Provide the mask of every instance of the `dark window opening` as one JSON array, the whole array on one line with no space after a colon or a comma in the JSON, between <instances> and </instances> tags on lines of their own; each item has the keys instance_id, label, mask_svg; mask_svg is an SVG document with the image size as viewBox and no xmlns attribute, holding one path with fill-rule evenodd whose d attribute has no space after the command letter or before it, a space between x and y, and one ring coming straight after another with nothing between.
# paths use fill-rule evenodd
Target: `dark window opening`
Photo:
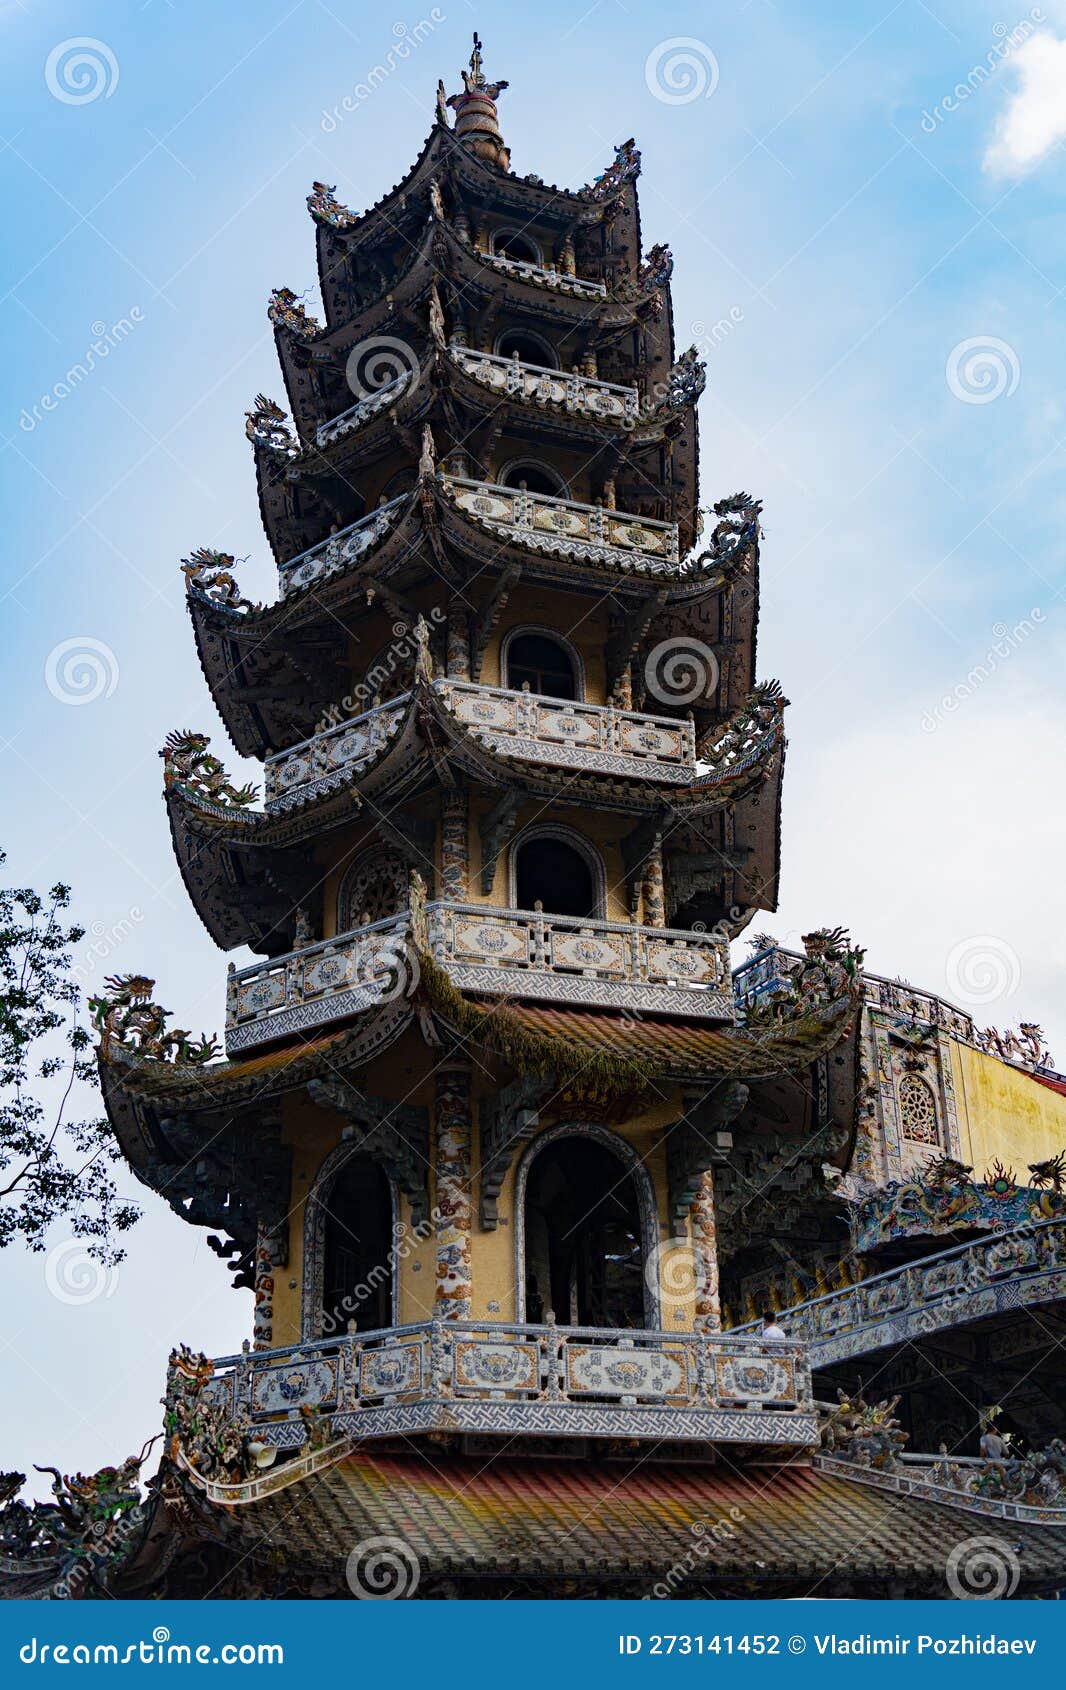
<instances>
[{"instance_id":1,"label":"dark window opening","mask_svg":"<svg viewBox=\"0 0 1066 1690\"><path fill-rule=\"evenodd\" d=\"M508 331L501 335L497 344L497 356L512 358L517 354L519 361L553 369L558 369L558 360L553 349L537 335L519 329Z\"/></svg>"},{"instance_id":2,"label":"dark window opening","mask_svg":"<svg viewBox=\"0 0 1066 1690\"><path fill-rule=\"evenodd\" d=\"M545 696L573 701L578 697L577 684L572 659L564 647L549 636L530 633L518 635L508 644L506 659L506 686L513 690L521 690L527 683L531 692Z\"/></svg>"},{"instance_id":3,"label":"dark window opening","mask_svg":"<svg viewBox=\"0 0 1066 1690\"><path fill-rule=\"evenodd\" d=\"M518 909L533 910L538 901L546 912L582 918L597 918L597 901L595 879L591 865L581 852L563 840L550 837L536 837L518 846L516 869L516 900Z\"/></svg>"},{"instance_id":4,"label":"dark window opening","mask_svg":"<svg viewBox=\"0 0 1066 1690\"><path fill-rule=\"evenodd\" d=\"M392 1325L392 1272L391 1261L392 1204L388 1180L378 1165L365 1157L356 1157L343 1166L333 1183L326 1200L322 1327L323 1336L343 1335L353 1321L358 1332L380 1330Z\"/></svg>"},{"instance_id":5,"label":"dark window opening","mask_svg":"<svg viewBox=\"0 0 1066 1690\"><path fill-rule=\"evenodd\" d=\"M496 255L509 259L541 266L541 253L535 242L529 237L517 231L503 231L495 235L493 242L493 250Z\"/></svg>"},{"instance_id":6,"label":"dark window opening","mask_svg":"<svg viewBox=\"0 0 1066 1690\"><path fill-rule=\"evenodd\" d=\"M643 1328L645 1324L644 1280L638 1196L634 1179L612 1150L578 1135L555 1141L536 1157L530 1170L525 1202L526 1319L541 1324L550 1310L559 1324L613 1328Z\"/></svg>"},{"instance_id":7,"label":"dark window opening","mask_svg":"<svg viewBox=\"0 0 1066 1690\"><path fill-rule=\"evenodd\" d=\"M566 490L561 481L550 471L535 464L519 463L508 467L502 474L501 485L512 488L524 486L528 492L553 497L566 497Z\"/></svg>"}]
</instances>

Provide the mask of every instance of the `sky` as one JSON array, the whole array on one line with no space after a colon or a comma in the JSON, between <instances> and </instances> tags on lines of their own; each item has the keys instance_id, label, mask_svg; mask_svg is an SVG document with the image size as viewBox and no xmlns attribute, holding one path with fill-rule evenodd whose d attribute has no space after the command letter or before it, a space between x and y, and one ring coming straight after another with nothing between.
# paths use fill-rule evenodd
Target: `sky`
<instances>
[{"instance_id":1,"label":"sky","mask_svg":"<svg viewBox=\"0 0 1066 1690\"><path fill-rule=\"evenodd\" d=\"M243 414L257 391L284 397L265 308L271 287L288 284L318 310L314 239L304 197L317 177L357 212L378 199L412 164L432 124L438 76L454 91L477 26L489 76L510 80L499 109L514 168L574 188L592 179L630 133L638 138L643 241L673 246L676 338L709 362L700 436L704 502L746 489L764 500L759 675L779 678L789 699L780 910L755 924L789 943L817 924L847 924L874 970L950 996L987 1025L1037 1019L1066 1068L1064 857L1066 387L1066 6L956 0L696 6L651 4L452 1L391 11L334 0L127 0L117 5L0 0L3 390L0 409L5 707L0 753L7 872L18 882L69 881L87 934L78 961L90 991L112 970L149 972L182 1026L221 1030L226 966L188 904L170 852L157 752L172 727L208 730L235 777L258 775L229 749L196 660L177 562L199 544L244 556L242 590L272 599L277 585L259 519ZM143 1192L144 1215L117 1270L72 1272L62 1226L44 1255L0 1254L0 1467L91 1469L126 1456L157 1430L167 1352L177 1340L222 1355L250 1334L251 1312L204 1238Z\"/></svg>"}]
</instances>

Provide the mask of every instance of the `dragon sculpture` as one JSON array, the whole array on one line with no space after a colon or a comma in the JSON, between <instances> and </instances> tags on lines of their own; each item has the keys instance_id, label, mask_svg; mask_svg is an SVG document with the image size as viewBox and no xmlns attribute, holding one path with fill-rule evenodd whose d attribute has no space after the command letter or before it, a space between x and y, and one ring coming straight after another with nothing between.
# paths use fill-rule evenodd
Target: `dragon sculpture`
<instances>
[{"instance_id":1,"label":"dragon sculpture","mask_svg":"<svg viewBox=\"0 0 1066 1690\"><path fill-rule=\"evenodd\" d=\"M707 370L705 362L699 359L697 347L693 344L675 362L660 390L662 403L673 409L680 409L698 400L706 385Z\"/></svg>"},{"instance_id":2,"label":"dragon sculpture","mask_svg":"<svg viewBox=\"0 0 1066 1690\"><path fill-rule=\"evenodd\" d=\"M335 187L316 180L312 185L312 191L307 198L308 209L314 219L331 227L341 229L349 228L356 223L357 217L335 197Z\"/></svg>"},{"instance_id":3,"label":"dragon sculpture","mask_svg":"<svg viewBox=\"0 0 1066 1690\"><path fill-rule=\"evenodd\" d=\"M255 802L259 790L254 785L234 786L229 780L222 762L208 752L209 736L188 730L170 732L160 753L165 765L164 782L166 789L179 784L198 796L225 807L243 810Z\"/></svg>"},{"instance_id":4,"label":"dragon sculpture","mask_svg":"<svg viewBox=\"0 0 1066 1690\"><path fill-rule=\"evenodd\" d=\"M92 1475L64 1475L52 1466L37 1467L37 1472L51 1474L53 1501L28 1504L19 1499L26 1475L17 1471L0 1474L0 1553L25 1573L45 1568L56 1574L53 1594L73 1596L77 1586L114 1564L132 1542L132 1529L144 1516L138 1475L155 1438L119 1466L107 1466Z\"/></svg>"},{"instance_id":5,"label":"dragon sculpture","mask_svg":"<svg viewBox=\"0 0 1066 1690\"><path fill-rule=\"evenodd\" d=\"M128 974L109 977L105 980L106 995L89 997L89 1009L93 1025L101 1035L100 1053L106 1061L113 1046L119 1046L137 1056L172 1062L177 1066L199 1066L211 1060L219 1051L218 1039L213 1035L193 1039L188 1030L166 1028L169 1012L151 1000L156 981L146 976Z\"/></svg>"},{"instance_id":6,"label":"dragon sculpture","mask_svg":"<svg viewBox=\"0 0 1066 1690\"><path fill-rule=\"evenodd\" d=\"M291 458L298 456L299 447L290 429L287 415L278 404L260 392L254 400L253 406L246 414L246 436L255 444L260 445L272 452Z\"/></svg>"},{"instance_id":7,"label":"dragon sculpture","mask_svg":"<svg viewBox=\"0 0 1066 1690\"><path fill-rule=\"evenodd\" d=\"M821 1011L845 997L857 1002L862 996L862 964L866 950L852 945L846 928L818 929L802 938L807 960L792 967L782 977L779 989L760 997L742 998L747 1026L768 1027Z\"/></svg>"},{"instance_id":8,"label":"dragon sculpture","mask_svg":"<svg viewBox=\"0 0 1066 1690\"><path fill-rule=\"evenodd\" d=\"M1057 1195L1062 1194L1066 1175L1066 1148L1053 1156L1027 1166L1031 1177L1029 1184L1037 1190L1051 1190Z\"/></svg>"},{"instance_id":9,"label":"dragon sculpture","mask_svg":"<svg viewBox=\"0 0 1066 1690\"><path fill-rule=\"evenodd\" d=\"M272 291L268 305L268 317L275 325L284 327L302 340L310 341L320 337L323 331L321 323L308 312L300 297L292 290L286 287L279 287Z\"/></svg>"},{"instance_id":10,"label":"dragon sculpture","mask_svg":"<svg viewBox=\"0 0 1066 1690\"><path fill-rule=\"evenodd\" d=\"M235 560L233 556L212 548L200 547L181 560L181 569L186 578L187 591L196 590L204 596L232 609L247 610L257 608L241 595L233 570Z\"/></svg>"},{"instance_id":11,"label":"dragon sculpture","mask_svg":"<svg viewBox=\"0 0 1066 1690\"><path fill-rule=\"evenodd\" d=\"M977 1032L975 1040L978 1048L1005 1061L1031 1068L1053 1068L1053 1057L1044 1042L1045 1036L1042 1028L1036 1023L1021 1022L1017 1032L1009 1029L1002 1034L994 1027Z\"/></svg>"},{"instance_id":12,"label":"dragon sculpture","mask_svg":"<svg viewBox=\"0 0 1066 1690\"><path fill-rule=\"evenodd\" d=\"M822 1448L827 1451L862 1466L889 1472L896 1467L902 1447L908 1440L908 1434L902 1430L895 1412L899 1399L898 1395L869 1405L861 1394L850 1396L838 1389L838 1404L830 1410L821 1427Z\"/></svg>"},{"instance_id":13,"label":"dragon sculpture","mask_svg":"<svg viewBox=\"0 0 1066 1690\"><path fill-rule=\"evenodd\" d=\"M715 736L699 742L699 756L719 770L742 764L762 747L768 737L778 730L784 710L788 703L778 682L772 680L757 687L737 713L723 727L713 730Z\"/></svg>"}]
</instances>

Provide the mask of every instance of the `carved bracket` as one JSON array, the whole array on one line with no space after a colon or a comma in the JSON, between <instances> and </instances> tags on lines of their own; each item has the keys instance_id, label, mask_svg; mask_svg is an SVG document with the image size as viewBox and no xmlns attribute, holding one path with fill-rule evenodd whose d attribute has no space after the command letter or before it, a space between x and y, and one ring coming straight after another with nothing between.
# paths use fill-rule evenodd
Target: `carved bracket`
<instances>
[{"instance_id":1,"label":"carved bracket","mask_svg":"<svg viewBox=\"0 0 1066 1690\"><path fill-rule=\"evenodd\" d=\"M517 822L521 801L521 795L509 790L500 799L490 812L480 821L481 863L480 877L482 893L486 896L491 895L498 860L504 846L513 833Z\"/></svg>"},{"instance_id":2,"label":"carved bracket","mask_svg":"<svg viewBox=\"0 0 1066 1690\"><path fill-rule=\"evenodd\" d=\"M348 1122L356 1142L353 1148L378 1163L410 1201L413 1225L420 1225L428 1213L428 1111L423 1108L397 1104L362 1093L344 1080L315 1078L308 1082L307 1091L317 1104L337 1110Z\"/></svg>"},{"instance_id":3,"label":"carved bracket","mask_svg":"<svg viewBox=\"0 0 1066 1690\"><path fill-rule=\"evenodd\" d=\"M482 1098L480 1108L480 1223L482 1230L495 1230L497 1226L497 1200L508 1171L518 1151L538 1131L540 1107L553 1088L554 1081L523 1075L496 1094Z\"/></svg>"},{"instance_id":4,"label":"carved bracket","mask_svg":"<svg viewBox=\"0 0 1066 1690\"><path fill-rule=\"evenodd\" d=\"M747 1086L736 1082L722 1082L711 1092L689 1107L683 1120L668 1129L666 1134L667 1170L670 1212L677 1222L684 1223L697 1193L703 1173L713 1165L722 1161L732 1146L732 1136L729 1129L746 1105L749 1093Z\"/></svg>"}]
</instances>

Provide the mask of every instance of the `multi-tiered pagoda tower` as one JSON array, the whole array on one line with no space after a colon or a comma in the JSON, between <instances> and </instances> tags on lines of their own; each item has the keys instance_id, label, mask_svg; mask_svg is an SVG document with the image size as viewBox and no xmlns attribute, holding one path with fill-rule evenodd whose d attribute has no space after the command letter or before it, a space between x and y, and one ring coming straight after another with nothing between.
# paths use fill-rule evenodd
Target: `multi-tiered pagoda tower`
<instances>
[{"instance_id":1,"label":"multi-tiered pagoda tower","mask_svg":"<svg viewBox=\"0 0 1066 1690\"><path fill-rule=\"evenodd\" d=\"M382 1537L402 1593L638 1594L669 1577L669 1594L920 1589L975 1524L963 1511L882 1495L812 1461L819 1434L806 1345L722 1326L722 1283L739 1322L753 1282L772 1296L775 1234L804 1283L845 1235L836 1188L851 1160L863 1088L860 957L841 932L818 932L734 997L728 943L776 899L784 738L780 689L756 681L759 504L742 493L700 510L696 405L705 380L697 349L675 345L668 248L643 248L634 142L577 192L513 174L478 41L458 95L440 89L434 130L402 183L360 216L319 182L308 200L316 231L324 322L284 288L269 303L291 415L261 394L247 417L264 526L280 572L276 603L243 598L230 558L205 547L183 561L198 658L234 747L264 762L263 795L232 785L198 733L174 733L165 751L165 798L180 869L198 914L223 951L247 945L258 959L228 973L225 1055L168 1027L147 980L124 979L96 1006L107 1107L129 1163L255 1287L255 1328L242 1355L217 1361L176 1350L167 1387L167 1447L144 1537L117 1552L129 1593L362 1594ZM1035 1589L1055 1559L1036 1526L1027 1531ZM838 1450L864 1426L861 1413L837 1427Z\"/></svg>"}]
</instances>

